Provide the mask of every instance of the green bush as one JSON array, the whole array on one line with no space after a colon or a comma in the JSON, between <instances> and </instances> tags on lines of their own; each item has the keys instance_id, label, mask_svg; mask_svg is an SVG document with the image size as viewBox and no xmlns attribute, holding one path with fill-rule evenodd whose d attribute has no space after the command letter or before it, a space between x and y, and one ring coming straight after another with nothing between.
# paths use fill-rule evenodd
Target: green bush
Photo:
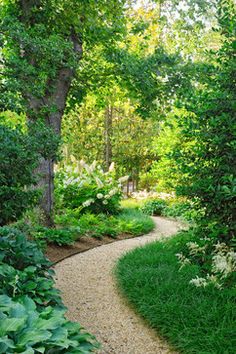
<instances>
[{"instance_id":1,"label":"green bush","mask_svg":"<svg viewBox=\"0 0 236 354\"><path fill-rule=\"evenodd\" d=\"M39 156L30 144L28 135L24 133L18 128L12 129L4 125L0 124L0 157L1 155L0 164L0 202L1 206L0 211L0 225L3 225L20 217L22 214L29 206L34 204L37 199L38 194L34 188L34 190L29 188L35 182L35 178L32 171L36 168Z\"/></svg>"},{"instance_id":2,"label":"green bush","mask_svg":"<svg viewBox=\"0 0 236 354\"><path fill-rule=\"evenodd\" d=\"M97 214L101 213L114 214L118 213L120 207L119 205L122 195L121 191L122 183L122 178L116 181L114 171L104 172L95 162L89 166L82 161L72 166L70 166L64 169L59 170L56 175L56 188L55 192L57 205L57 209L71 209L81 213L88 212Z\"/></svg>"},{"instance_id":3,"label":"green bush","mask_svg":"<svg viewBox=\"0 0 236 354\"><path fill-rule=\"evenodd\" d=\"M83 332L80 324L71 322L65 319L64 314L65 310L46 307L39 312L34 301L27 296L23 296L15 301L5 295L0 295L0 353L28 353L26 354L41 353L49 354L56 353L78 353L85 354L93 351L97 345L91 335Z\"/></svg>"},{"instance_id":4,"label":"green bush","mask_svg":"<svg viewBox=\"0 0 236 354\"><path fill-rule=\"evenodd\" d=\"M0 157L1 155L0 164L0 225L4 225L8 223L16 220L21 217L25 210L37 202L40 192L31 186L36 183L36 175L33 173L38 165L39 161L42 156L54 156L58 144L58 140L49 129L42 124L38 123L30 126L28 132L24 132L19 126L12 127L0 117Z\"/></svg>"},{"instance_id":5,"label":"green bush","mask_svg":"<svg viewBox=\"0 0 236 354\"><path fill-rule=\"evenodd\" d=\"M82 215L80 219L79 220L79 226L81 230L81 234L84 235L91 236L97 238L101 238L104 236L116 237L119 233L119 229L118 225L117 218L113 216L109 216L104 214L95 215L93 214L87 213L83 215Z\"/></svg>"},{"instance_id":6,"label":"green bush","mask_svg":"<svg viewBox=\"0 0 236 354\"><path fill-rule=\"evenodd\" d=\"M149 200L141 207L141 211L146 214L149 215L154 215L158 216L163 215L163 213L167 205L167 203L165 200L159 199L152 199L154 200Z\"/></svg>"},{"instance_id":7,"label":"green bush","mask_svg":"<svg viewBox=\"0 0 236 354\"><path fill-rule=\"evenodd\" d=\"M117 235L127 233L135 236L144 234L150 231L154 228L154 222L149 216L145 215L140 211L136 209L132 208L125 208L118 214L114 216L105 214L97 214L87 213L83 214L80 218L75 218L73 212L70 212L62 217L60 217L56 220L60 221L62 226L64 226L63 221L66 225L70 225L70 217L73 224L76 224L78 228L79 226L80 232L79 236L88 236L100 238L104 236L109 236L115 238Z\"/></svg>"},{"instance_id":8,"label":"green bush","mask_svg":"<svg viewBox=\"0 0 236 354\"><path fill-rule=\"evenodd\" d=\"M169 200L166 207L163 211L163 215L167 217L178 218L185 221L190 222L196 221L200 216L201 214L200 210L196 210L193 203L189 201L180 199Z\"/></svg>"}]
</instances>

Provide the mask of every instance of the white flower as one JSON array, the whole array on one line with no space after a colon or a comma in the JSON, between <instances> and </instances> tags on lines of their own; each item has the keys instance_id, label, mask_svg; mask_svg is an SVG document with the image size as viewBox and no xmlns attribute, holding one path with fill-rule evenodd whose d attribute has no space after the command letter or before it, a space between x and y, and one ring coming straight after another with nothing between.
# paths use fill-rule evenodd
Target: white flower
<instances>
[{"instance_id":1,"label":"white flower","mask_svg":"<svg viewBox=\"0 0 236 354\"><path fill-rule=\"evenodd\" d=\"M197 287L206 287L207 285L207 280L204 278L198 277L197 275L197 277L191 280L190 279L190 284L192 284L196 286Z\"/></svg>"},{"instance_id":2,"label":"white flower","mask_svg":"<svg viewBox=\"0 0 236 354\"><path fill-rule=\"evenodd\" d=\"M180 264L181 264L180 269L180 270L185 266L188 264L192 263L191 262L188 258L183 255L183 253L177 253L176 256L177 257Z\"/></svg>"},{"instance_id":3,"label":"white flower","mask_svg":"<svg viewBox=\"0 0 236 354\"><path fill-rule=\"evenodd\" d=\"M233 252L229 252L225 255L221 254L217 254L214 256L213 257L212 268L213 272L217 273L221 273L221 277L226 277L231 273L235 271L236 271L236 254L232 251Z\"/></svg>"},{"instance_id":4,"label":"white flower","mask_svg":"<svg viewBox=\"0 0 236 354\"><path fill-rule=\"evenodd\" d=\"M80 160L79 164L83 167L84 167L86 163L85 162L84 160Z\"/></svg>"},{"instance_id":5,"label":"white flower","mask_svg":"<svg viewBox=\"0 0 236 354\"><path fill-rule=\"evenodd\" d=\"M115 166L114 162L112 162L109 168L109 172L112 172L114 170L114 166Z\"/></svg>"},{"instance_id":6,"label":"white flower","mask_svg":"<svg viewBox=\"0 0 236 354\"><path fill-rule=\"evenodd\" d=\"M112 189L111 189L108 194L110 195L108 196L112 196L115 195L118 191L118 189L116 188Z\"/></svg>"},{"instance_id":7,"label":"white flower","mask_svg":"<svg viewBox=\"0 0 236 354\"><path fill-rule=\"evenodd\" d=\"M188 242L187 245L190 251L189 250L190 255L194 256L195 255L201 253L199 254L203 253L204 254L206 249L206 245L201 247L195 242Z\"/></svg>"},{"instance_id":8,"label":"white flower","mask_svg":"<svg viewBox=\"0 0 236 354\"><path fill-rule=\"evenodd\" d=\"M104 186L102 182L98 177L94 177L95 180L99 188L102 188Z\"/></svg>"},{"instance_id":9,"label":"white flower","mask_svg":"<svg viewBox=\"0 0 236 354\"><path fill-rule=\"evenodd\" d=\"M89 199L82 204L84 207L88 207L89 206L93 203L94 203L94 199Z\"/></svg>"},{"instance_id":10,"label":"white flower","mask_svg":"<svg viewBox=\"0 0 236 354\"><path fill-rule=\"evenodd\" d=\"M102 203L105 205L109 204L108 203L107 199L106 201L105 199Z\"/></svg>"},{"instance_id":11,"label":"white flower","mask_svg":"<svg viewBox=\"0 0 236 354\"><path fill-rule=\"evenodd\" d=\"M102 199L103 198L103 194L102 193L98 193L97 196L98 199Z\"/></svg>"}]
</instances>

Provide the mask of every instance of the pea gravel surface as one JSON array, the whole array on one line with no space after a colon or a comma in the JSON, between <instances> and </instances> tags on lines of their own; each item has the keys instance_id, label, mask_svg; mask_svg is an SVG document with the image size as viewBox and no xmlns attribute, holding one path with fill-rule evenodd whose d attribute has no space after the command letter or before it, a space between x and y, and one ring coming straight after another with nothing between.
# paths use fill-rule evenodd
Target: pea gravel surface
<instances>
[{"instance_id":1,"label":"pea gravel surface","mask_svg":"<svg viewBox=\"0 0 236 354\"><path fill-rule=\"evenodd\" d=\"M70 320L77 321L91 333L96 336L97 340L101 343L102 347L97 353L102 354L145 354L174 353L167 343L158 337L156 333L139 317L127 303L125 299L119 294L113 274L113 270L117 260L128 251L159 239L173 235L181 228L180 223L160 217L153 217L156 225L156 229L147 235L125 240L124 240L101 246L68 258L60 262L55 266L57 287L62 291L62 297L65 304L68 308L67 316Z\"/></svg>"}]
</instances>

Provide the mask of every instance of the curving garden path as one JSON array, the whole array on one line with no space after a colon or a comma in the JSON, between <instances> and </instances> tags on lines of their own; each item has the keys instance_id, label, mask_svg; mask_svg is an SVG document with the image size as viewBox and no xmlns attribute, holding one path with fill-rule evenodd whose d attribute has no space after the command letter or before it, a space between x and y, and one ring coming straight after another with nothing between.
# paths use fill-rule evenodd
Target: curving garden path
<instances>
[{"instance_id":1,"label":"curving garden path","mask_svg":"<svg viewBox=\"0 0 236 354\"><path fill-rule=\"evenodd\" d=\"M176 233L181 227L180 223L160 217L154 217L156 226L155 230L147 235L130 239L119 241L92 249L86 252L78 254L64 260L56 265L57 286L62 292L62 296L65 304L68 308L68 319L80 322L90 333L94 334L102 345L102 349L98 353L105 354L164 354L173 352L164 341L157 337L154 331L148 327L145 323L127 304L118 291L113 276L113 269L116 262L123 254L132 249L161 238L170 236Z\"/></svg>"}]
</instances>

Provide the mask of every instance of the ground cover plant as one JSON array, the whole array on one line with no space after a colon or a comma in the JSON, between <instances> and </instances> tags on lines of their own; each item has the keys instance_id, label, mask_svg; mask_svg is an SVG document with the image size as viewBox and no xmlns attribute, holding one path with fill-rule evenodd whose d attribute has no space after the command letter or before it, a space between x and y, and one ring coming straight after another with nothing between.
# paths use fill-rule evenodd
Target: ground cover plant
<instances>
[{"instance_id":1,"label":"ground cover plant","mask_svg":"<svg viewBox=\"0 0 236 354\"><path fill-rule=\"evenodd\" d=\"M79 324L68 321L65 317L65 308L62 302L59 291L54 286L55 282L53 278L54 273L51 267L52 264L47 260L41 250L39 250L35 243L27 240L24 234L15 228L3 227L0 230L0 335L1 339L0 344L0 353L76 353L88 353L93 351L98 345L93 337L89 334L83 331Z\"/></svg>"},{"instance_id":2,"label":"ground cover plant","mask_svg":"<svg viewBox=\"0 0 236 354\"><path fill-rule=\"evenodd\" d=\"M154 222L148 215L144 215L141 211L131 208L122 208L120 213L115 215L99 214L85 213L79 217L75 217L71 212L67 215L57 217L56 219L59 224L64 227L72 224L77 226L78 230L78 235L77 239L83 236L88 236L92 237L101 238L104 236L109 236L114 238L121 234L129 234L135 236L145 234L151 231L154 227Z\"/></svg>"},{"instance_id":3,"label":"ground cover plant","mask_svg":"<svg viewBox=\"0 0 236 354\"><path fill-rule=\"evenodd\" d=\"M186 242L195 242L195 234L183 232L172 239L151 244L128 253L118 262L116 273L118 284L122 292L140 315L146 319L150 326L167 339L179 351L185 353L210 353L215 354L226 353L231 354L235 353L236 339L235 335L236 329L235 297L236 293L235 287L218 289L211 284L204 288L195 286L190 281L197 276L201 270L200 264L188 264L180 269L177 256L186 246Z\"/></svg>"}]
</instances>

